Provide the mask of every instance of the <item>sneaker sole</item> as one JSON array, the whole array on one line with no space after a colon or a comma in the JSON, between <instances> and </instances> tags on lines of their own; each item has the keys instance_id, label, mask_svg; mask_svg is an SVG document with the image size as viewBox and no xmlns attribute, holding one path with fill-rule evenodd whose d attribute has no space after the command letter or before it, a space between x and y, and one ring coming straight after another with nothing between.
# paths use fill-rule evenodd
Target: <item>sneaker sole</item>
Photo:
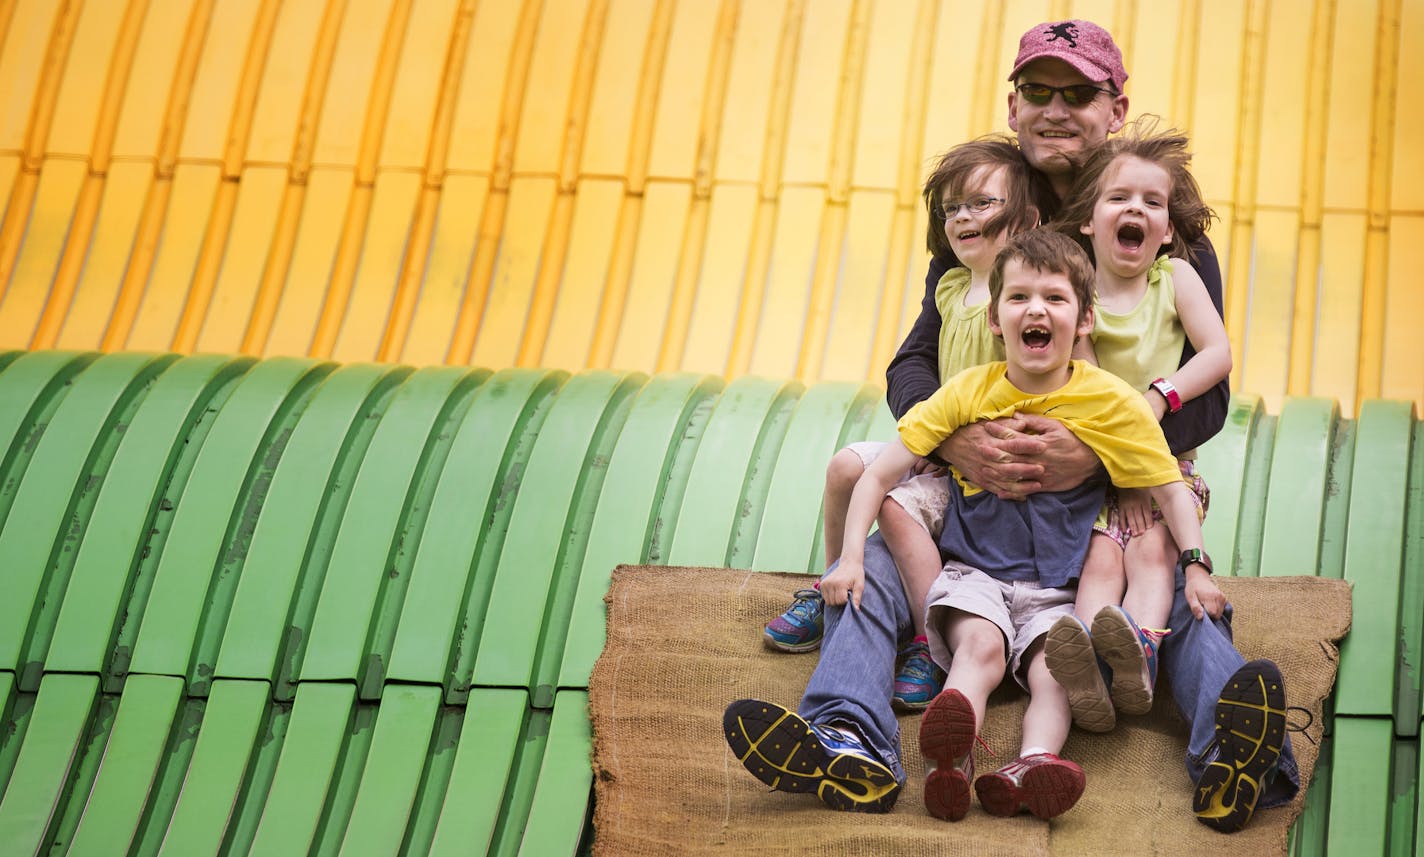
<instances>
[{"instance_id":1,"label":"sneaker sole","mask_svg":"<svg viewBox=\"0 0 1424 857\"><path fill-rule=\"evenodd\" d=\"M1153 688L1145 679L1148 668L1140 637L1126 616L1118 610L1104 610L1094 619L1091 635L1092 644L1096 652L1114 672L1109 698L1119 712L1131 715L1140 715L1150 712L1154 698Z\"/></svg>"},{"instance_id":2,"label":"sneaker sole","mask_svg":"<svg viewBox=\"0 0 1424 857\"><path fill-rule=\"evenodd\" d=\"M976 718L971 704L959 691L952 689L940 693L927 707L921 722L919 739L922 754L935 763L935 768L927 777L925 785L925 805L931 816L957 822L966 815L970 804L970 784L967 775L955 766L959 759L972 750L976 732Z\"/></svg>"},{"instance_id":3,"label":"sneaker sole","mask_svg":"<svg viewBox=\"0 0 1424 857\"><path fill-rule=\"evenodd\" d=\"M1074 724L1088 732L1109 732L1116 726L1116 716L1113 704L1098 668L1092 640L1075 617L1065 615L1055 622L1047 634L1044 646L1045 662L1052 675L1064 689L1068 696Z\"/></svg>"},{"instance_id":4,"label":"sneaker sole","mask_svg":"<svg viewBox=\"0 0 1424 857\"><path fill-rule=\"evenodd\" d=\"M900 786L891 770L879 763L849 754L833 754L827 751L807 722L794 712L774 703L746 699L734 702L725 710L723 720L724 734L731 750L754 777L774 789L791 793L814 794L829 807L842 811L869 812L889 812L898 796Z\"/></svg>"},{"instance_id":5,"label":"sneaker sole","mask_svg":"<svg viewBox=\"0 0 1424 857\"><path fill-rule=\"evenodd\" d=\"M802 643L787 643L777 639L771 633L764 630L763 637L763 642L768 649L786 653L803 653L813 651L819 648L822 642L822 636L811 641Z\"/></svg>"},{"instance_id":6,"label":"sneaker sole","mask_svg":"<svg viewBox=\"0 0 1424 857\"><path fill-rule=\"evenodd\" d=\"M1259 660L1246 663L1228 680L1217 702L1215 728L1220 750L1219 758L1207 767L1198 781L1193 798L1193 809L1200 822L1223 832L1233 832L1242 828L1251 818L1262 789L1262 779L1279 758L1284 738L1285 716L1285 697L1282 678L1278 668L1270 661Z\"/></svg>"},{"instance_id":7,"label":"sneaker sole","mask_svg":"<svg viewBox=\"0 0 1424 857\"><path fill-rule=\"evenodd\" d=\"M1021 784L1015 785L1012 779L997 773L985 774L975 781L975 790L981 804L990 815L1009 818L1025 808L1037 818L1047 820L1062 814L1073 807L1084 791L1086 779L1080 768L1065 761L1059 761L1037 765L1024 773Z\"/></svg>"}]
</instances>

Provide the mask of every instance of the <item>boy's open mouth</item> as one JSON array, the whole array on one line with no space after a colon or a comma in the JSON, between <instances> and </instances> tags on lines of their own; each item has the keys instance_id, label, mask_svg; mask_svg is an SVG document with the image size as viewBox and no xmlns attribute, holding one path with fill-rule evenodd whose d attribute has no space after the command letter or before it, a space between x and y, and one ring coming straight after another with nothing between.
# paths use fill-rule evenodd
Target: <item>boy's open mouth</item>
<instances>
[{"instance_id":1,"label":"boy's open mouth","mask_svg":"<svg viewBox=\"0 0 1424 857\"><path fill-rule=\"evenodd\" d=\"M1024 344L1028 347L1034 349L1039 349L1046 348L1051 341L1052 337L1051 331L1044 327L1038 326L1031 326L1022 331L1021 338Z\"/></svg>"},{"instance_id":2,"label":"boy's open mouth","mask_svg":"<svg viewBox=\"0 0 1424 857\"><path fill-rule=\"evenodd\" d=\"M1117 232L1117 238L1120 245L1129 250L1136 251L1142 246L1145 236L1143 229L1135 224L1123 224Z\"/></svg>"}]
</instances>

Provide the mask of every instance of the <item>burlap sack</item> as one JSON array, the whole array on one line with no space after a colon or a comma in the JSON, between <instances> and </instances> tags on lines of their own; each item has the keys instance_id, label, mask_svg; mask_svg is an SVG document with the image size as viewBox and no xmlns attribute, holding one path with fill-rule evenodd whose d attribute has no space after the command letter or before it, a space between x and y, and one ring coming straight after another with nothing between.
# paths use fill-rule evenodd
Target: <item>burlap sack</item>
<instances>
[{"instance_id":1,"label":"burlap sack","mask_svg":"<svg viewBox=\"0 0 1424 857\"><path fill-rule=\"evenodd\" d=\"M812 796L771 792L744 770L722 739L721 717L727 702L747 696L795 706L818 656L774 654L761 645L760 625L784 608L792 592L807 582L802 576L701 568L619 567L608 594L608 641L589 681L596 792L594 855L746 854L767 855L916 855L941 852L952 840L954 852L981 855L1083 854L1112 855L1211 853L1224 846L1245 854L1285 854L1288 828L1298 816L1313 771L1322 732L1321 704L1335 682L1339 640L1350 627L1349 584L1316 577L1220 580L1235 607L1235 640L1246 658L1274 658L1284 673L1288 698L1293 725L1308 727L1290 734L1301 769L1302 793L1290 806L1258 812L1248 828L1228 838L1198 823L1190 811L1190 782L1184 771L1185 726L1166 692L1148 716L1125 719L1106 736L1074 731L1063 753L1086 769L1088 789L1073 810L1048 823L1023 815L1009 820L991 817L975 804L966 819L953 825L927 815L921 798L925 764L917 751L918 718L902 717L902 754L909 779L893 812L883 815L835 813ZM982 736L995 755L976 750L979 771L992 770L1017 755L1024 699L1007 684L993 697Z\"/></svg>"}]
</instances>

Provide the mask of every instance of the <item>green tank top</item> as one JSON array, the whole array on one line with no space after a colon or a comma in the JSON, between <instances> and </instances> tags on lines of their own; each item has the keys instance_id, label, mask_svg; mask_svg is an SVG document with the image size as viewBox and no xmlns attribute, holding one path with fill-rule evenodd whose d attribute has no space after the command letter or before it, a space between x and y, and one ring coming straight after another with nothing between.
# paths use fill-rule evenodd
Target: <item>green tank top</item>
<instances>
[{"instance_id":1,"label":"green tank top","mask_svg":"<svg viewBox=\"0 0 1424 857\"><path fill-rule=\"evenodd\" d=\"M971 283L971 272L962 266L948 269L936 285L935 300L942 320L938 350L938 364L941 384L965 369L993 361L1003 360L1005 355L1002 342L990 332L987 320L987 301L965 307L964 298Z\"/></svg>"},{"instance_id":2,"label":"green tank top","mask_svg":"<svg viewBox=\"0 0 1424 857\"><path fill-rule=\"evenodd\" d=\"M1139 303L1130 312L1119 314L1106 310L1095 300L1095 323L1092 338L1099 365L1124 380L1135 389L1145 393L1153 379L1171 375L1178 367L1186 337L1176 310L1170 259L1161 255L1147 272L1148 288Z\"/></svg>"}]
</instances>

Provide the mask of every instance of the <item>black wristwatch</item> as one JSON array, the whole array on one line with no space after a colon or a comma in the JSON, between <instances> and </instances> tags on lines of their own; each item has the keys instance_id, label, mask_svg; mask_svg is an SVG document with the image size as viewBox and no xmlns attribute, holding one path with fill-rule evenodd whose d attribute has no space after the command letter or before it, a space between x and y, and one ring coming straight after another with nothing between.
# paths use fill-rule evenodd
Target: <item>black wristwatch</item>
<instances>
[{"instance_id":1,"label":"black wristwatch","mask_svg":"<svg viewBox=\"0 0 1424 857\"><path fill-rule=\"evenodd\" d=\"M1177 568L1179 572L1185 573L1187 567L1193 563L1202 565L1209 574L1213 574L1213 566L1209 555L1203 550L1198 547L1182 551L1177 562Z\"/></svg>"}]
</instances>

